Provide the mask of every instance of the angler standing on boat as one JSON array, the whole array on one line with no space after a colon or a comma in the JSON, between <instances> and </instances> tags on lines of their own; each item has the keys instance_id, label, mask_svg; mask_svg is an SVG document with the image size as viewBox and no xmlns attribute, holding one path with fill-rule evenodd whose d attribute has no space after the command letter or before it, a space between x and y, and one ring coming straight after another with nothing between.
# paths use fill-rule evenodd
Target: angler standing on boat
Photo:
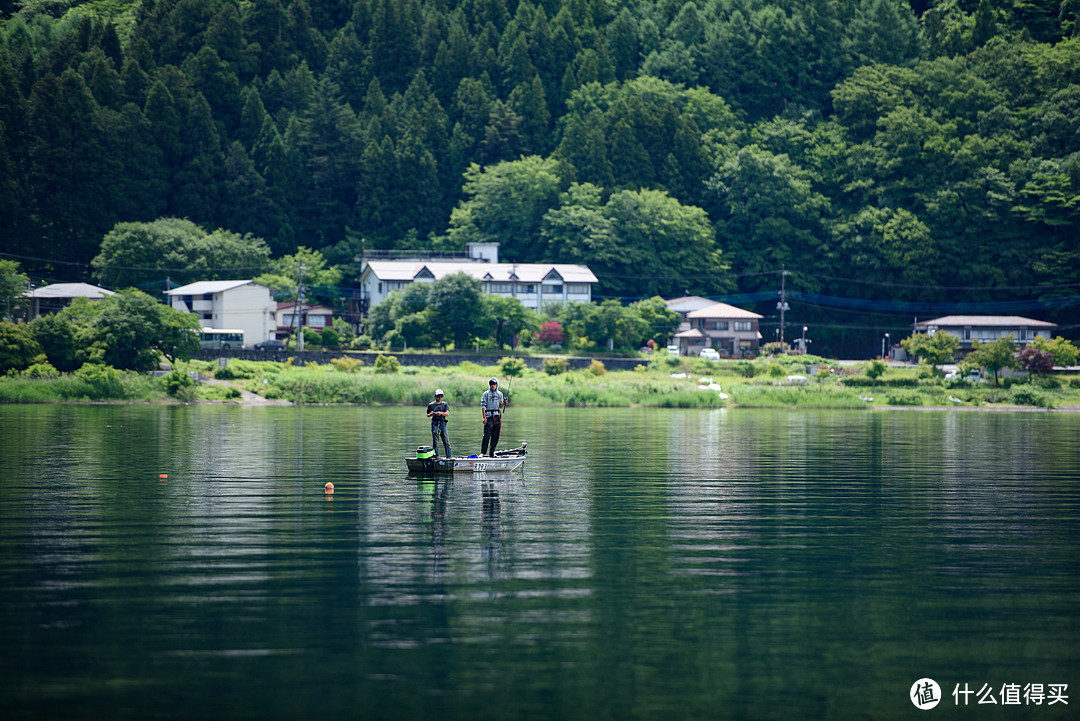
<instances>
[{"instance_id":1,"label":"angler standing on boat","mask_svg":"<svg viewBox=\"0 0 1080 721\"><path fill-rule=\"evenodd\" d=\"M494 456L496 447L498 443L501 430L501 415L506 402L504 395L498 388L498 381L494 377L489 380L489 388L482 396L481 402L484 424L484 430L481 451L481 455L489 455Z\"/></svg>"},{"instance_id":2,"label":"angler standing on boat","mask_svg":"<svg viewBox=\"0 0 1080 721\"><path fill-rule=\"evenodd\" d=\"M443 401L443 390L440 388L435 390L435 400L427 405L427 415L431 420L431 427L433 443L432 447L437 458L440 437L446 453L444 457L448 458L452 456L447 431L447 423L449 412L448 402Z\"/></svg>"}]
</instances>

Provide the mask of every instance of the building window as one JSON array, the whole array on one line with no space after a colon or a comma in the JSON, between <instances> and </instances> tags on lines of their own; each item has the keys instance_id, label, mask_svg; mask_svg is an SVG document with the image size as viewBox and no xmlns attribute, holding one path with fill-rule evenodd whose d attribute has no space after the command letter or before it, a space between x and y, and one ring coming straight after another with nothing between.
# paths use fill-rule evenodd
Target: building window
<instances>
[{"instance_id":1,"label":"building window","mask_svg":"<svg viewBox=\"0 0 1080 721\"><path fill-rule=\"evenodd\" d=\"M203 313L202 315L202 319L205 320L212 320L212 313Z\"/></svg>"},{"instance_id":2,"label":"building window","mask_svg":"<svg viewBox=\"0 0 1080 721\"><path fill-rule=\"evenodd\" d=\"M527 294L532 294L536 293L534 284L525 284L523 285L519 285L519 292Z\"/></svg>"},{"instance_id":3,"label":"building window","mask_svg":"<svg viewBox=\"0 0 1080 721\"><path fill-rule=\"evenodd\" d=\"M310 327L319 328L327 326L327 317L323 315L313 315L308 317L308 324Z\"/></svg>"},{"instance_id":4,"label":"building window","mask_svg":"<svg viewBox=\"0 0 1080 721\"><path fill-rule=\"evenodd\" d=\"M712 329L715 330L725 331L729 330L729 321L721 321L717 320L712 322Z\"/></svg>"},{"instance_id":5,"label":"building window","mask_svg":"<svg viewBox=\"0 0 1080 721\"><path fill-rule=\"evenodd\" d=\"M202 300L207 301L213 301L213 295L209 293L202 295Z\"/></svg>"},{"instance_id":6,"label":"building window","mask_svg":"<svg viewBox=\"0 0 1080 721\"><path fill-rule=\"evenodd\" d=\"M489 293L504 293L508 294L513 292L513 284L504 282L493 282L489 284Z\"/></svg>"},{"instance_id":7,"label":"building window","mask_svg":"<svg viewBox=\"0 0 1080 721\"><path fill-rule=\"evenodd\" d=\"M575 283L571 284L567 284L567 290L568 294L577 295L585 295L589 294L590 290L589 284L581 283Z\"/></svg>"},{"instance_id":8,"label":"building window","mask_svg":"<svg viewBox=\"0 0 1080 721\"><path fill-rule=\"evenodd\" d=\"M560 283L556 285L543 285L543 294L563 294L563 287Z\"/></svg>"},{"instance_id":9,"label":"building window","mask_svg":"<svg viewBox=\"0 0 1080 721\"><path fill-rule=\"evenodd\" d=\"M752 331L752 321L734 321L734 331Z\"/></svg>"}]
</instances>

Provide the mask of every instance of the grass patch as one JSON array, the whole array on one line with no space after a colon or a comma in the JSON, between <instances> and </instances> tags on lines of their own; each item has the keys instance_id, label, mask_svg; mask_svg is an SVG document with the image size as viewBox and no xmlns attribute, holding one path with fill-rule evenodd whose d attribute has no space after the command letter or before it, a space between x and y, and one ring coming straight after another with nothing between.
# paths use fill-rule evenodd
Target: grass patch
<instances>
[{"instance_id":1,"label":"grass patch","mask_svg":"<svg viewBox=\"0 0 1080 721\"><path fill-rule=\"evenodd\" d=\"M858 397L855 393L842 388L814 386L777 386L744 384L732 386L729 392L734 403L739 407L758 408L867 408L869 404Z\"/></svg>"}]
</instances>

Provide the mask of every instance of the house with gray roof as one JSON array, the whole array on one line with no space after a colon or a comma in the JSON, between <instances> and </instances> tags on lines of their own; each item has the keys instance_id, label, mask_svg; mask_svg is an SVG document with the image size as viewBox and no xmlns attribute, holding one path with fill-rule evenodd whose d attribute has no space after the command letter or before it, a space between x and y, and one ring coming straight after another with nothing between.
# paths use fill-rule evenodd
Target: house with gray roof
<instances>
[{"instance_id":1,"label":"house with gray roof","mask_svg":"<svg viewBox=\"0 0 1080 721\"><path fill-rule=\"evenodd\" d=\"M86 298L97 301L116 293L110 290L82 282L74 283L58 283L46 285L30 290L24 296L29 300L31 320L39 315L57 312L68 305L76 298Z\"/></svg>"},{"instance_id":2,"label":"house with gray roof","mask_svg":"<svg viewBox=\"0 0 1080 721\"><path fill-rule=\"evenodd\" d=\"M915 323L915 331L928 333L945 332L956 336L960 341L960 352L965 353L973 349L973 341L978 340L983 343L989 343L1011 334L1019 350L1025 348L1037 337L1050 338L1053 330L1058 326L1054 323L1018 316L964 315L953 315Z\"/></svg>"},{"instance_id":3,"label":"house with gray roof","mask_svg":"<svg viewBox=\"0 0 1080 721\"><path fill-rule=\"evenodd\" d=\"M365 259L362 264L359 281L361 292L369 307L376 305L393 292L404 288L413 282L431 282L455 273L464 273L480 281L484 292L516 298L525 306L538 311L549 303L592 302L592 287L599 281L586 265L537 263L498 263L496 243L474 244L485 251L481 256L471 247L469 257L453 259Z\"/></svg>"}]
</instances>

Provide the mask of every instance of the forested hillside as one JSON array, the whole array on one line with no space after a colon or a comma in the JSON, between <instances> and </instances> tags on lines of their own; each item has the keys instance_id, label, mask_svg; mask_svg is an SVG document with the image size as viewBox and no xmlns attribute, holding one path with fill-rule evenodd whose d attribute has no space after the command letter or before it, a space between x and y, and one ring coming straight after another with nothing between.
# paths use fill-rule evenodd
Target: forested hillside
<instances>
[{"instance_id":1,"label":"forested hillside","mask_svg":"<svg viewBox=\"0 0 1080 721\"><path fill-rule=\"evenodd\" d=\"M118 223L173 217L265 239L274 257L313 247L335 263L350 263L362 248L461 248L469 240L499 240L504 259L587 262L596 272L606 297L637 298L655 293L744 294L748 306L782 284L802 294L796 321L859 330L912 321L896 302L1012 302L1008 309L1062 323L1065 335L1075 335L1080 280L1080 0L1036 3L1019 0L362 0L105 0L0 2L0 250L32 272L66 280L87 279L104 235ZM1069 297L1042 310L1030 300Z\"/></svg>"}]
</instances>

